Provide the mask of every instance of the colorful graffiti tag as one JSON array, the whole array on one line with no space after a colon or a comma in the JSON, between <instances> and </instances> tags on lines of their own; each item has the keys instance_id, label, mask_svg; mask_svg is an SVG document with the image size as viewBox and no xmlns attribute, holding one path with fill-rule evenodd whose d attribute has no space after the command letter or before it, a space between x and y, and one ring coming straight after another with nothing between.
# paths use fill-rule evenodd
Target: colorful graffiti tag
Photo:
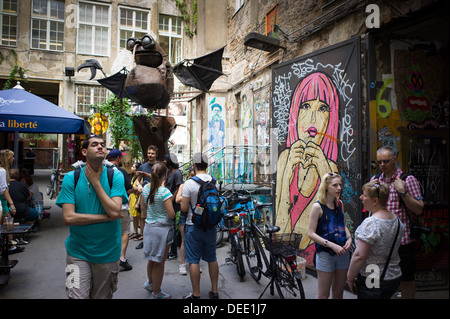
<instances>
[{"instance_id":1,"label":"colorful graffiti tag","mask_svg":"<svg viewBox=\"0 0 450 319\"><path fill-rule=\"evenodd\" d=\"M285 232L296 232L304 235L299 247L303 250L303 256L311 265L314 252L314 245L307 235L310 208L316 200L321 177L330 172L337 172L342 175L344 188L341 197L344 204L348 228L353 231L353 224L359 225L361 218L361 210L358 195L361 183L360 142L360 82L359 39L353 39L274 67L273 71L272 96L273 108L272 113L273 125L277 138L279 155L276 176L275 208L276 212L276 224Z\"/></svg>"}]
</instances>

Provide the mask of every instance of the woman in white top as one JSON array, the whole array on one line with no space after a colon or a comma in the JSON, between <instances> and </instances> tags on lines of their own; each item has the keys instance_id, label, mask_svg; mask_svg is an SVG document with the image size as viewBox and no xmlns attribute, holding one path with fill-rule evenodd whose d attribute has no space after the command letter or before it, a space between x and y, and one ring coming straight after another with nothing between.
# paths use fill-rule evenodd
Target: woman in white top
<instances>
[{"instance_id":1,"label":"woman in white top","mask_svg":"<svg viewBox=\"0 0 450 319\"><path fill-rule=\"evenodd\" d=\"M397 217L386 209L386 206L389 195L389 187L385 184L372 181L363 186L363 193L360 198L365 209L371 213L370 217L366 218L356 230L355 235L357 246L350 263L350 266L347 274L348 284L352 292L358 295L358 299L368 299L372 298L389 299L397 289L401 281L400 258L398 254L398 249L400 245L400 239L404 231L404 226ZM395 239L395 244L383 280L379 281L382 274Z\"/></svg>"},{"instance_id":2,"label":"woman in white top","mask_svg":"<svg viewBox=\"0 0 450 319\"><path fill-rule=\"evenodd\" d=\"M175 216L171 197L173 196L169 190L163 186L167 175L167 167L162 163L158 163L153 166L151 176L151 183L145 185L141 198L141 217L145 219L144 237L143 241L144 245L144 257L148 262L147 269L148 281L144 286L147 290L152 291L151 299L169 299L171 296L160 289L164 273L164 266L174 234L173 223Z\"/></svg>"}]
</instances>

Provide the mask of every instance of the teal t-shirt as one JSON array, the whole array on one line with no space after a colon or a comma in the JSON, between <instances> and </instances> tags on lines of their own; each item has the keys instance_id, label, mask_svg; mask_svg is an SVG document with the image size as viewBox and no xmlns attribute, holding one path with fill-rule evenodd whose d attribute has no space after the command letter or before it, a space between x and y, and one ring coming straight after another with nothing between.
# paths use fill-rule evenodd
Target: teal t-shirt
<instances>
[{"instance_id":1,"label":"teal t-shirt","mask_svg":"<svg viewBox=\"0 0 450 319\"><path fill-rule=\"evenodd\" d=\"M84 225L80 225L70 226L70 233L65 242L67 252L70 256L78 258L94 263L107 263L116 261L120 258L121 250L121 231L120 218L114 221ZM88 185L86 176L84 172L85 168L83 167L74 191L74 171L67 173L64 177L61 190L55 203L62 208L63 203L75 204L75 212L81 214L106 214L106 213L92 185ZM128 203L128 198L124 184L124 178L122 173L118 170L114 170L112 188L110 189L108 180L106 167L104 165L100 180L101 184L106 193L111 197L121 196L123 203Z\"/></svg>"}]
</instances>

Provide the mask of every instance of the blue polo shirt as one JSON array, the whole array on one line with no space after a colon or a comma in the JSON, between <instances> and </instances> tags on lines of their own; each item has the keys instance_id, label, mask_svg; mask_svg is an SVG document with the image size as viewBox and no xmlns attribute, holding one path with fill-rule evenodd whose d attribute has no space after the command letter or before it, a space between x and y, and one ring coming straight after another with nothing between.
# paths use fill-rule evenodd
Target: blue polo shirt
<instances>
[{"instance_id":1,"label":"blue polo shirt","mask_svg":"<svg viewBox=\"0 0 450 319\"><path fill-rule=\"evenodd\" d=\"M67 252L70 256L78 258L94 263L107 263L119 260L121 252L121 230L120 219L112 221L85 225L80 225L70 226L70 233L65 242ZM106 214L106 213L92 185L88 189L87 178L85 174L85 168L83 167L74 191L74 171L67 173L63 180L62 188L56 201L56 204L61 207L64 203L75 204L75 212L81 214ZM100 180L101 184L106 193L111 197L121 196L123 203L128 203L128 198L124 184L124 178L122 173L118 170L114 170L112 188L110 189L108 180L106 167L104 165Z\"/></svg>"}]
</instances>

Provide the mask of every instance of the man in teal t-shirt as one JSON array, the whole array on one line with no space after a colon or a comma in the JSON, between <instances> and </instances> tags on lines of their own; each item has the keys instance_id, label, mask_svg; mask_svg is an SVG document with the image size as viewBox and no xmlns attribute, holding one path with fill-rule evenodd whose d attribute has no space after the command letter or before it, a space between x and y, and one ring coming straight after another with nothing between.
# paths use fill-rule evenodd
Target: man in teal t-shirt
<instances>
[{"instance_id":1,"label":"man in teal t-shirt","mask_svg":"<svg viewBox=\"0 0 450 319\"><path fill-rule=\"evenodd\" d=\"M74 172L70 172L65 175L61 191L55 203L63 209L63 218L66 225L70 226L70 233L65 242L67 252L66 281L66 289L68 297L72 299L101 298L112 298L113 293L117 288L117 277L119 269L119 261L121 250L121 232L120 219L122 215L122 202L126 203L128 199L124 184L123 174L115 169L111 188L109 184L107 170L103 163L106 153L105 144L101 136L91 135L83 142L82 153L86 158L86 166L82 168L75 188Z\"/></svg>"}]
</instances>

